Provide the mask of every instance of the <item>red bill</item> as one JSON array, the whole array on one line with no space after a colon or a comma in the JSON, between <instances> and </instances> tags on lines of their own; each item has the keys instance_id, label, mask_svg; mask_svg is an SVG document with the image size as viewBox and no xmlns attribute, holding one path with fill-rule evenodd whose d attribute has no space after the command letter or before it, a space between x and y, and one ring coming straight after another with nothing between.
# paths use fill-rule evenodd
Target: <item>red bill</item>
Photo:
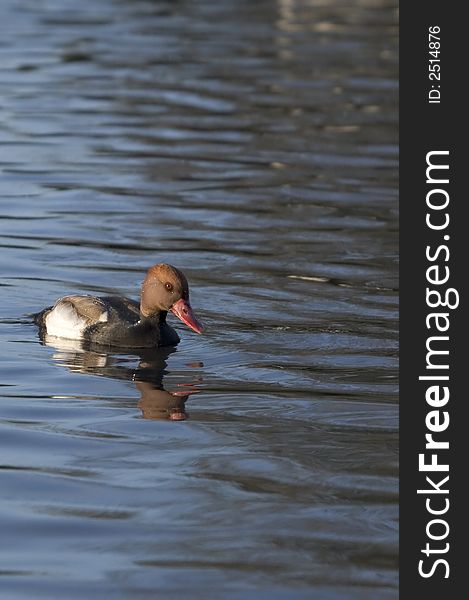
<instances>
[{"instance_id":1,"label":"red bill","mask_svg":"<svg viewBox=\"0 0 469 600\"><path fill-rule=\"evenodd\" d=\"M180 299L170 308L171 312L190 328L197 333L202 333L203 327L201 323L196 318L188 301Z\"/></svg>"}]
</instances>

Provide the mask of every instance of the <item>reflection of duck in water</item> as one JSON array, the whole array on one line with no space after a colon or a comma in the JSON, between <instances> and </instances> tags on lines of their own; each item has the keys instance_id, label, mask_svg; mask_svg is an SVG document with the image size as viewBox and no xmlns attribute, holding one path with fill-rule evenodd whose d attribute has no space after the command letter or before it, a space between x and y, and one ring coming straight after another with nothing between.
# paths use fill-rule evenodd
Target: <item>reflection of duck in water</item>
<instances>
[{"instance_id":1,"label":"reflection of duck in water","mask_svg":"<svg viewBox=\"0 0 469 600\"><path fill-rule=\"evenodd\" d=\"M195 332L202 333L202 326L193 313L189 300L189 289L187 279L181 271L169 265L161 263L153 266L148 270L142 286L140 303L127 298L109 296L100 298L86 295L69 295L58 299L53 307L47 308L34 316L35 321L46 334L60 338L88 341L105 346L132 348L150 348L176 345L179 341L179 337L174 329L165 322L169 310Z\"/></svg>"},{"instance_id":2,"label":"reflection of duck in water","mask_svg":"<svg viewBox=\"0 0 469 600\"><path fill-rule=\"evenodd\" d=\"M182 392L169 392L163 389L156 389L152 383L145 381L136 381L136 386L139 390L141 394L141 398L137 405L142 411L143 417L147 419L167 419L176 421L188 419L188 415L185 409L185 404L190 394L197 390Z\"/></svg>"},{"instance_id":3,"label":"reflection of duck in water","mask_svg":"<svg viewBox=\"0 0 469 600\"><path fill-rule=\"evenodd\" d=\"M43 343L56 349L52 359L73 372L85 373L117 379L130 380L134 382L141 395L138 405L145 419L167 419L177 421L188 419L188 415L185 410L185 403L191 394L199 392L197 385L201 380L201 376L191 376L190 380L179 384L182 390L170 391L163 388L163 379L166 374L167 358L177 350L173 347L140 349L129 354L129 349L115 348L112 353L103 351L103 347L92 343L53 337L43 332L40 336ZM137 367L129 367L129 360L135 356L139 357L140 361ZM187 366L201 368L203 363L197 362Z\"/></svg>"}]
</instances>

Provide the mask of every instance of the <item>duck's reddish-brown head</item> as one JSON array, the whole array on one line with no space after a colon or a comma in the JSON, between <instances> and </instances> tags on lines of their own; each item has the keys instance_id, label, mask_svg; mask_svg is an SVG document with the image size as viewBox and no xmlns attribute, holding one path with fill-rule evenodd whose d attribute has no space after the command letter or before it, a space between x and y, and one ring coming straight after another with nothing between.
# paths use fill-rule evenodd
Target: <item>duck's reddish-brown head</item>
<instances>
[{"instance_id":1,"label":"duck's reddish-brown head","mask_svg":"<svg viewBox=\"0 0 469 600\"><path fill-rule=\"evenodd\" d=\"M140 309L141 314L145 317L150 317L162 311L170 311L191 329L197 333L202 333L203 329L202 325L195 316L189 301L189 288L187 280L183 273L176 268L167 264L161 263L149 268L142 286Z\"/></svg>"}]
</instances>

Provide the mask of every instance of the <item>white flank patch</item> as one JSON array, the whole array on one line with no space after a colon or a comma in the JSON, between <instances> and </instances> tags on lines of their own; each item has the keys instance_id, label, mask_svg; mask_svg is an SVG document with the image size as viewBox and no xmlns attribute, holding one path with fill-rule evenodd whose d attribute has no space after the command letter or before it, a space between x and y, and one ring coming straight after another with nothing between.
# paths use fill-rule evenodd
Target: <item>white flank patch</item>
<instances>
[{"instance_id":1,"label":"white flank patch","mask_svg":"<svg viewBox=\"0 0 469 600\"><path fill-rule=\"evenodd\" d=\"M46 325L46 330L49 335L71 339L81 339L83 336L83 332L86 327L86 321L83 317L79 317L74 308L68 303L60 304L59 302L46 317L45 321Z\"/></svg>"},{"instance_id":2,"label":"white flank patch","mask_svg":"<svg viewBox=\"0 0 469 600\"><path fill-rule=\"evenodd\" d=\"M61 303L59 302L45 318L47 335L74 340L78 340L82 339L84 331L89 324L84 317L79 316L73 306L68 303ZM106 322L108 318L108 313L103 311L98 320L100 322Z\"/></svg>"}]
</instances>

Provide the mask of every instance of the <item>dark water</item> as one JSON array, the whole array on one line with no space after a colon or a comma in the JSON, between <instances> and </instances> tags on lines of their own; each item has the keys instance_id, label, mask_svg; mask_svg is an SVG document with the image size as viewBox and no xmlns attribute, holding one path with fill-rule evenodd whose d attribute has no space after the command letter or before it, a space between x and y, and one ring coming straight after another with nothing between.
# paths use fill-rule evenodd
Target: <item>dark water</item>
<instances>
[{"instance_id":1,"label":"dark water","mask_svg":"<svg viewBox=\"0 0 469 600\"><path fill-rule=\"evenodd\" d=\"M0 6L0 244L1 248L0 551L0 595L2 599L149 598L247 598L388 599L397 597L397 209L396 2L383 0L156 1L106 0L3 0ZM137 294L146 267L163 259L183 269L190 281L193 306L208 329L201 337L176 324L182 340L176 351L138 355L83 350L72 342L42 344L27 316L68 292Z\"/></svg>"}]
</instances>

